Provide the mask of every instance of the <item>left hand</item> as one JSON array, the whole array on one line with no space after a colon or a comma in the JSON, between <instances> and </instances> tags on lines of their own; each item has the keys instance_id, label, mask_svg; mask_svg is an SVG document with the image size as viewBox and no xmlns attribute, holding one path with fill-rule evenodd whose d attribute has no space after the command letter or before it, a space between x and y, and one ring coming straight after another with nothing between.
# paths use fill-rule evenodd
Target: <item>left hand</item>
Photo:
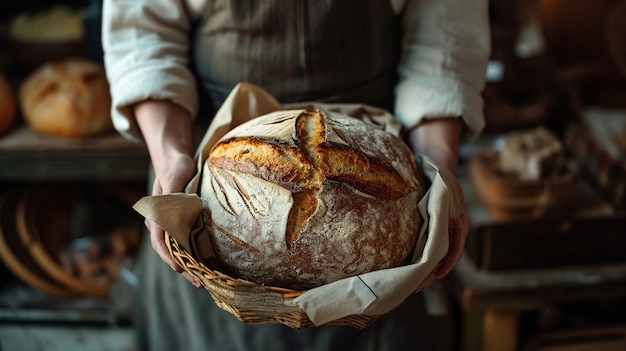
<instances>
[{"instance_id":1,"label":"left hand","mask_svg":"<svg viewBox=\"0 0 626 351\"><path fill-rule=\"evenodd\" d=\"M415 128L411 130L408 136L408 142L414 153L426 155L434 161L442 172L446 172L461 203L465 207L463 191L457 179L454 175L458 165L458 153L463 125L461 118L451 117L453 118L441 118L425 120ZM469 232L469 220L464 210L459 217L449 218L450 248L437 270L435 277L440 279L449 274L463 255L466 238Z\"/></svg>"}]
</instances>

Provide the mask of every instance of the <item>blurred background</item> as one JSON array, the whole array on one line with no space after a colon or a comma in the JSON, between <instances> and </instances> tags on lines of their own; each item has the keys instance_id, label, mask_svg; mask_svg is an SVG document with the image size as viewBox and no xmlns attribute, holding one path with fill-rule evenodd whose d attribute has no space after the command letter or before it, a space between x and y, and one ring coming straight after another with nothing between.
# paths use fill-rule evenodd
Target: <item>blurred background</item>
<instances>
[{"instance_id":1,"label":"blurred background","mask_svg":"<svg viewBox=\"0 0 626 351\"><path fill-rule=\"evenodd\" d=\"M458 176L464 188L471 227L465 255L453 273L437 290L443 300L432 318L442 318L442 350L541 350L545 351L626 350L626 38L626 0L491 0L489 5L493 44L484 93L486 128L479 138L463 145ZM147 192L148 153L141 147L118 136L109 121L110 98L103 70L100 37L101 0L66 1L4 0L0 22L0 350L132 350L132 294L137 278L132 274L144 221L130 207ZM73 85L82 86L79 110L68 109L66 104L46 105L42 97Z\"/></svg>"},{"instance_id":2,"label":"blurred background","mask_svg":"<svg viewBox=\"0 0 626 351\"><path fill-rule=\"evenodd\" d=\"M1 3L0 18L0 350L132 350L134 346L130 314L132 303L131 294L137 278L132 274L144 220L130 208L147 190L148 154L143 148L120 137L113 129L110 120L110 98L102 64L102 50L100 42L101 1L60 1L8 0ZM56 93L59 98L45 99Z\"/></svg>"}]
</instances>

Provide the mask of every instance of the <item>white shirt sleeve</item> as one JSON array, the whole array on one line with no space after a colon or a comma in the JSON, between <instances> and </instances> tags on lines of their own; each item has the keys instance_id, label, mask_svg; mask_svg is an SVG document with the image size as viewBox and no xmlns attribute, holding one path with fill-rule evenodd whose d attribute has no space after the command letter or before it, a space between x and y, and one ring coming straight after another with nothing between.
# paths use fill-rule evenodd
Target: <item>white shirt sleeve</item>
<instances>
[{"instance_id":1,"label":"white shirt sleeve","mask_svg":"<svg viewBox=\"0 0 626 351\"><path fill-rule=\"evenodd\" d=\"M403 48L399 69L400 81L396 88L396 108L394 113L406 128L414 127L424 118L459 116L463 118L467 127L465 137L475 137L484 128L484 122L481 92L485 83L485 73L490 47L487 0L408 0L404 3L392 0L392 5L401 13L404 33ZM166 99L178 104L193 116L197 114L198 100L195 78L188 66L190 17L196 9L188 9L186 0L105 0L103 8L103 44L107 74L111 86L113 122L117 130L126 137L138 141L142 139L130 107L135 103L148 99Z\"/></svg>"},{"instance_id":2,"label":"white shirt sleeve","mask_svg":"<svg viewBox=\"0 0 626 351\"><path fill-rule=\"evenodd\" d=\"M112 96L112 116L115 127L123 136L141 143L142 137L135 120L131 107L135 103L149 99L169 100L179 105L189 112L191 116L195 116L198 108L198 100L195 79L188 67L190 17L183 0L105 0L103 6L102 42L104 51L104 60Z\"/></svg>"},{"instance_id":3,"label":"white shirt sleeve","mask_svg":"<svg viewBox=\"0 0 626 351\"><path fill-rule=\"evenodd\" d=\"M425 118L452 117L462 117L466 125L464 138L469 139L476 137L484 127L483 102L481 94L485 84L485 74L491 47L487 0L408 0L401 12L404 34L401 59L399 67L399 82L396 88L396 102L394 114L406 128L412 128Z\"/></svg>"}]
</instances>

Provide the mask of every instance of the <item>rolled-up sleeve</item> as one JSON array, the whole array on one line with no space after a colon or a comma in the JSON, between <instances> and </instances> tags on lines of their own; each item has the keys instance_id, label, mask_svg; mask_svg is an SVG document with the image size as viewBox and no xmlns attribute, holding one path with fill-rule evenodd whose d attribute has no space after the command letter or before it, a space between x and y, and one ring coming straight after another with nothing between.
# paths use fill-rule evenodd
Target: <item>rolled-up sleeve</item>
<instances>
[{"instance_id":1,"label":"rolled-up sleeve","mask_svg":"<svg viewBox=\"0 0 626 351\"><path fill-rule=\"evenodd\" d=\"M173 0L105 0L103 6L102 40L104 52L104 61L112 95L112 116L115 127L123 136L140 143L142 137L135 120L131 107L135 103L150 99L169 100L177 104L189 112L191 116L195 116L198 108L198 100L195 79L188 65L190 18L183 1Z\"/></svg>"},{"instance_id":2,"label":"rolled-up sleeve","mask_svg":"<svg viewBox=\"0 0 626 351\"><path fill-rule=\"evenodd\" d=\"M485 84L485 73L490 51L490 37L487 0L408 0L402 13L402 24L404 31L401 60L399 67L399 82L396 88L396 96L395 115L406 128L411 128L419 124L422 119L455 116L462 117L466 125L464 138L471 139L478 135L484 127L483 102L481 94Z\"/></svg>"}]
</instances>

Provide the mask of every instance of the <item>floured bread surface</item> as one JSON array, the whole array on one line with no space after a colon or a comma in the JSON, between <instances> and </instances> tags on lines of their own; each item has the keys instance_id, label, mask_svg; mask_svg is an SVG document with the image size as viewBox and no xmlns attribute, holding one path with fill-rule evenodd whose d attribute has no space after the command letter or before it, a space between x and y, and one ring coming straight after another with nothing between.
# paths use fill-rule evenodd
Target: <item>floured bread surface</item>
<instances>
[{"instance_id":1,"label":"floured bread surface","mask_svg":"<svg viewBox=\"0 0 626 351\"><path fill-rule=\"evenodd\" d=\"M296 289L307 289L347 277L403 264L414 248L421 221L417 206L425 190L423 177L410 150L399 138L362 121L339 114L316 111L295 110L275 112L255 119L232 130L215 145L205 165L201 193L205 206L210 210L214 245L218 258L231 275L263 284Z\"/></svg>"}]
</instances>

